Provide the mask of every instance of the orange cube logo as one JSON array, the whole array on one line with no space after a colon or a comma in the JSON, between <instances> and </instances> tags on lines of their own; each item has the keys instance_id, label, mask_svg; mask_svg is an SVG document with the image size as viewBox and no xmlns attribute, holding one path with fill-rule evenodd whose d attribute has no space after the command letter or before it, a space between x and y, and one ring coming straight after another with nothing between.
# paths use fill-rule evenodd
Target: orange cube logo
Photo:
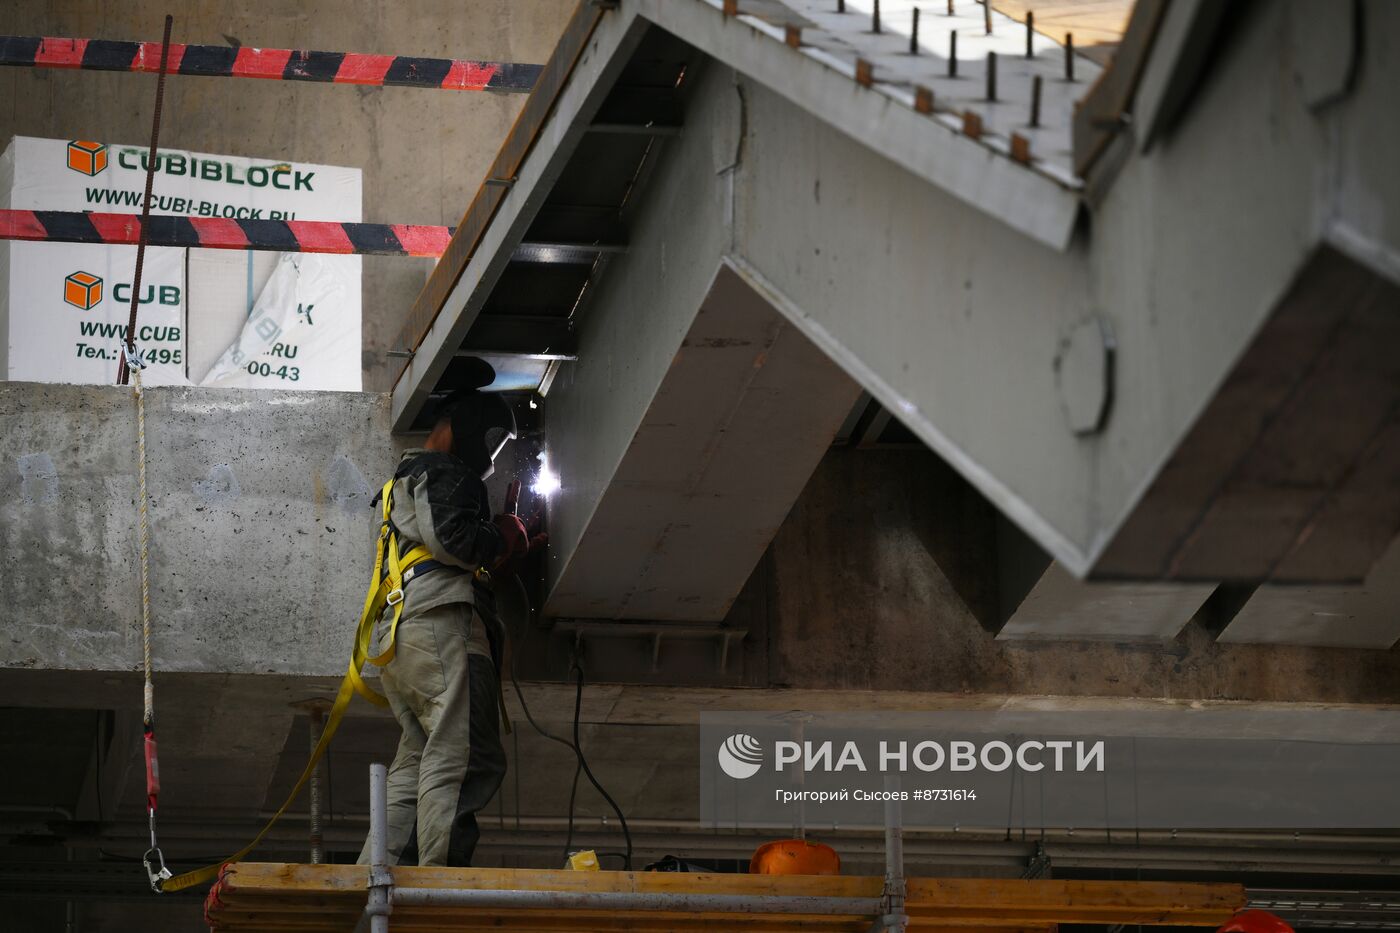
<instances>
[{"instance_id":1,"label":"orange cube logo","mask_svg":"<svg viewBox=\"0 0 1400 933\"><path fill-rule=\"evenodd\" d=\"M67 148L67 166L71 169L90 176L95 176L104 170L108 163L108 146L97 142L82 140L69 141Z\"/></svg>"},{"instance_id":2,"label":"orange cube logo","mask_svg":"<svg viewBox=\"0 0 1400 933\"><path fill-rule=\"evenodd\" d=\"M103 293L103 279L90 273L79 271L66 276L64 283L64 299L66 303L84 310L90 309L102 301Z\"/></svg>"}]
</instances>

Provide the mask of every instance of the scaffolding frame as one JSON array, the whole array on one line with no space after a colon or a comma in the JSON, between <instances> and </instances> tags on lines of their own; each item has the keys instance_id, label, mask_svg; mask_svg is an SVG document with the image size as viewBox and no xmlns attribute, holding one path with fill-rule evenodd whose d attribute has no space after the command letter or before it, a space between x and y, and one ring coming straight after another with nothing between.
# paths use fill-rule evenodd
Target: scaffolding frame
<instances>
[{"instance_id":1,"label":"scaffolding frame","mask_svg":"<svg viewBox=\"0 0 1400 933\"><path fill-rule=\"evenodd\" d=\"M509 930L537 933L678 933L719 929L741 933L873 933L893 930L914 933L1055 933L1059 923L1095 924L1105 927L1133 924L1217 927L1247 903L1243 885L1128 881L1092 881L1010 878L908 878L905 871L901 804L885 801L885 877L423 867L390 865L387 826L387 769L378 763L370 767L369 865L242 863L226 865L206 902L206 918L215 933L342 933L351 929L368 933L492 933ZM887 775L887 789L898 789L898 776Z\"/></svg>"},{"instance_id":2,"label":"scaffolding frame","mask_svg":"<svg viewBox=\"0 0 1400 933\"><path fill-rule=\"evenodd\" d=\"M462 907L502 910L523 909L678 912L697 913L864 916L871 920L870 932L907 930L909 920L905 907L906 890L902 840L902 811L898 800L885 801L884 816L886 866L883 891L879 897L788 895L510 890L463 888L396 887L387 852L387 768L381 763L370 764L370 824L368 838L370 858L367 905L357 933L389 933L389 921L394 905ZM887 776L888 789L897 789L897 777Z\"/></svg>"}]
</instances>

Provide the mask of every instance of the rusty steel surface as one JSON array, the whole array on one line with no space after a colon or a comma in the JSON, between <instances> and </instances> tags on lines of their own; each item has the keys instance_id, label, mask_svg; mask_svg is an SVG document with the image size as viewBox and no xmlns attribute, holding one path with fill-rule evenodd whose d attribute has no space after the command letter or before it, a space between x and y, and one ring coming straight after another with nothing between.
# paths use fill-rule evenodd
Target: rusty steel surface
<instances>
[{"instance_id":1,"label":"rusty steel surface","mask_svg":"<svg viewBox=\"0 0 1400 933\"><path fill-rule=\"evenodd\" d=\"M1115 135L1140 81L1170 2L1166 0L1143 0L1135 6L1120 46L1108 66L1085 96L1073 117L1074 168L1076 175L1084 176Z\"/></svg>"},{"instance_id":2,"label":"rusty steel surface","mask_svg":"<svg viewBox=\"0 0 1400 933\"><path fill-rule=\"evenodd\" d=\"M409 311L396 341L399 348L417 350L461 275L535 141L604 11L599 5L582 0L570 20L512 128L431 276ZM394 381L402 376L408 364L407 359L395 374Z\"/></svg>"}]
</instances>

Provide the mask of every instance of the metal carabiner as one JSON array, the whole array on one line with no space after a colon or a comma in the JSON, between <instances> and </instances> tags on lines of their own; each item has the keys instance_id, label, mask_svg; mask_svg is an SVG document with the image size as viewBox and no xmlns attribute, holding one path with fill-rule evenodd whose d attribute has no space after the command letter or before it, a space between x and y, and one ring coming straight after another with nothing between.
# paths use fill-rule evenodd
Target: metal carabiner
<instances>
[{"instance_id":1,"label":"metal carabiner","mask_svg":"<svg viewBox=\"0 0 1400 933\"><path fill-rule=\"evenodd\" d=\"M127 365L129 370L138 370L143 369L148 365L134 342L129 344L122 342L120 352Z\"/></svg>"},{"instance_id":2,"label":"metal carabiner","mask_svg":"<svg viewBox=\"0 0 1400 933\"><path fill-rule=\"evenodd\" d=\"M162 886L164 881L172 877L172 873L165 865L162 853L156 842L155 815L155 806L148 806L148 812L150 839L150 848L142 855L142 863L146 870L152 890L157 894L162 893Z\"/></svg>"},{"instance_id":3,"label":"metal carabiner","mask_svg":"<svg viewBox=\"0 0 1400 933\"><path fill-rule=\"evenodd\" d=\"M152 890L157 894L162 893L163 882L171 878L173 874L165 865L161 851L158 847L152 847L145 852L142 859Z\"/></svg>"}]
</instances>

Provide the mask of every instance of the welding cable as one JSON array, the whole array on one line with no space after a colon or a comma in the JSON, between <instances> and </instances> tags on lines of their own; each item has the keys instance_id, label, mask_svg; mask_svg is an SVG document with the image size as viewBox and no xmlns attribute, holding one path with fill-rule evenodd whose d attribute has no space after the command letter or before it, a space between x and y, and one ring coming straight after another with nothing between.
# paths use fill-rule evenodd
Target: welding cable
<instances>
[{"instance_id":1,"label":"welding cable","mask_svg":"<svg viewBox=\"0 0 1400 933\"><path fill-rule=\"evenodd\" d=\"M578 765L593 786L612 808L619 820L626 844L626 852L623 856L624 870L630 871L632 867L633 846L629 828L622 810L593 774L582 751L580 736L580 723L581 701L584 679L584 671L576 656L571 671L576 674L576 693L573 723L573 733L574 747L577 754Z\"/></svg>"},{"instance_id":2,"label":"welding cable","mask_svg":"<svg viewBox=\"0 0 1400 933\"><path fill-rule=\"evenodd\" d=\"M508 671L512 685L528 722L541 736L565 746L578 759L578 749L573 743L546 730L537 723L530 710L517 678L518 651L511 650ZM581 768L576 764L575 772L568 811L568 827L564 855L564 862L568 859L574 832L574 801L578 778ZM519 590L520 599L526 608L524 623L518 641L524 642L525 627L528 623L531 611L528 591L522 579L517 575L512 578Z\"/></svg>"},{"instance_id":3,"label":"welding cable","mask_svg":"<svg viewBox=\"0 0 1400 933\"><path fill-rule=\"evenodd\" d=\"M508 670L512 685L520 702L525 716L530 725L542 736L563 745L572 752L576 751L575 746L567 740L549 732L538 724L531 713L517 678L517 670L518 652L512 651ZM527 609L526 618L528 621L530 610L530 604L527 591L523 582L518 575L513 578L520 591L521 597Z\"/></svg>"},{"instance_id":4,"label":"welding cable","mask_svg":"<svg viewBox=\"0 0 1400 933\"><path fill-rule=\"evenodd\" d=\"M576 752L576 765L572 780L568 808L568 826L563 854L563 860L567 865L573 846L577 792L579 780L583 769L579 763L579 757Z\"/></svg>"},{"instance_id":5,"label":"welding cable","mask_svg":"<svg viewBox=\"0 0 1400 933\"><path fill-rule=\"evenodd\" d=\"M633 846L628 825L621 809L589 769L581 748L580 734L581 701L584 678L584 672L575 655L571 667L570 674L576 673L576 693L572 727L573 742L548 732L537 723L530 711L517 677L518 652L512 651L508 667L512 685L528 722L541 735L570 749L576 757L576 767L571 790L568 812L568 824L564 857L567 861L574 833L576 794L580 773L586 774L590 782L611 807L618 818L626 843L626 853L598 853L599 857L614 857L623 859L625 870L631 870ZM514 578L523 604L526 608L525 617L527 623L530 616L531 606L528 592L522 579L517 574ZM523 643L523 630L519 641Z\"/></svg>"}]
</instances>

